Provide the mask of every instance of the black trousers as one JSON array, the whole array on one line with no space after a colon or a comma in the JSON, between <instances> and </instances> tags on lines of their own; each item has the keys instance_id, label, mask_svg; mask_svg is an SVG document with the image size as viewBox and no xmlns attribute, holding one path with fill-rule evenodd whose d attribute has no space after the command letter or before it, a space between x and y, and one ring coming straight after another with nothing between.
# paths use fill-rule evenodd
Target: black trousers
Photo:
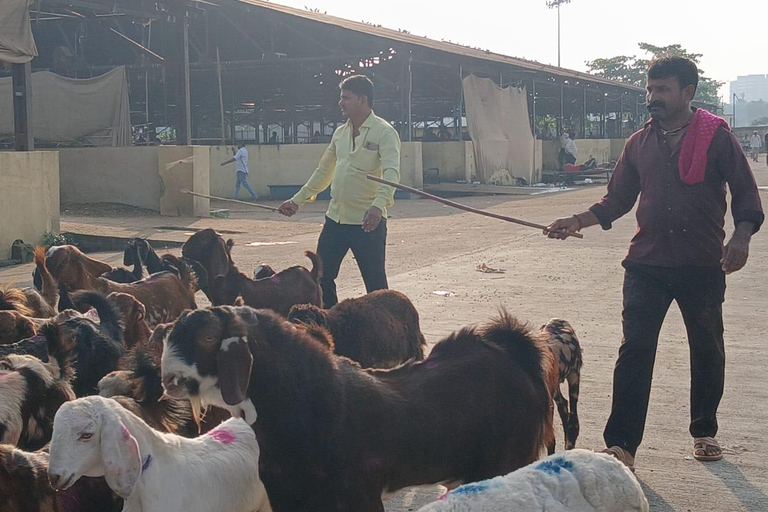
<instances>
[{"instance_id":1,"label":"black trousers","mask_svg":"<svg viewBox=\"0 0 768 512\"><path fill-rule=\"evenodd\" d=\"M696 267L674 268L652 267L626 262L623 289L623 337L614 371L612 406L611 414L604 431L604 439L608 447L620 446L634 455L642 440L646 419L659 334L666 314L673 300L677 301L686 327L690 353L691 379L690 402L691 421L689 430L693 437L714 437L718 429L716 414L723 393L725 366L722 309L725 291L725 273L718 267Z\"/></svg>"},{"instance_id":2,"label":"black trousers","mask_svg":"<svg viewBox=\"0 0 768 512\"><path fill-rule=\"evenodd\" d=\"M388 288L385 266L387 226L383 217L379 225L374 231L367 233L363 230L361 225L352 225L340 224L326 217L324 226L319 238L317 252L322 261L323 267L323 274L321 280L324 307L329 308L338 302L335 280L337 278L342 261L350 249L355 257L368 293L376 290Z\"/></svg>"}]
</instances>

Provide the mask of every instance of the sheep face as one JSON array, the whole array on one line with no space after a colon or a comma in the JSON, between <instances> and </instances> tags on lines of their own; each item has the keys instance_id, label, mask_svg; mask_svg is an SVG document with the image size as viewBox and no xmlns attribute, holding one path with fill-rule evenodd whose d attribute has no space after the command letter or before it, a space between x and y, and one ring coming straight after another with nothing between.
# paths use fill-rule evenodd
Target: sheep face
<instances>
[{"instance_id":1,"label":"sheep face","mask_svg":"<svg viewBox=\"0 0 768 512\"><path fill-rule=\"evenodd\" d=\"M237 406L245 402L253 358L248 346L247 318L255 322L255 316L249 308L236 308L225 306L204 310L196 310L182 314L164 340L163 354L161 363L163 387L170 397L190 399L196 418L201 405L216 405L224 407ZM252 416L245 419L250 423L255 422L255 413L250 406Z\"/></svg>"},{"instance_id":2,"label":"sheep face","mask_svg":"<svg viewBox=\"0 0 768 512\"><path fill-rule=\"evenodd\" d=\"M124 499L129 498L135 489L141 473L141 462L138 444L113 408L120 407L116 402L102 397L92 396L64 404L57 413L54 420L53 436L50 447L50 460L48 474L52 487L57 490L69 489L81 476L104 476L110 488Z\"/></svg>"}]
</instances>

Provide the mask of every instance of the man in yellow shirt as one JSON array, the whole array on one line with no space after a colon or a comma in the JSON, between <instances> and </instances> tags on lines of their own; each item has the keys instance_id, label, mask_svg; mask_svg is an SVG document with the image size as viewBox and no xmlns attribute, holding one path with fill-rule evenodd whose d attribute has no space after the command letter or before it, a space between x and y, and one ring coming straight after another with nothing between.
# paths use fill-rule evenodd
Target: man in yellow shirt
<instances>
[{"instance_id":1,"label":"man in yellow shirt","mask_svg":"<svg viewBox=\"0 0 768 512\"><path fill-rule=\"evenodd\" d=\"M394 188L366 179L369 174L399 183L400 171L400 140L397 132L390 124L373 114L374 85L365 75L355 75L342 80L339 105L347 122L337 129L317 168L303 187L293 198L284 202L279 208L280 213L290 217L298 211L299 205L314 201L319 193L331 185L331 198L323 229L319 238L317 252L323 262L323 274L321 279L324 307L329 308L338 302L335 281L343 259L350 249L357 261L368 293L380 289L388 288L385 267L386 237L387 232L386 219L387 208L394 204Z\"/></svg>"}]
</instances>

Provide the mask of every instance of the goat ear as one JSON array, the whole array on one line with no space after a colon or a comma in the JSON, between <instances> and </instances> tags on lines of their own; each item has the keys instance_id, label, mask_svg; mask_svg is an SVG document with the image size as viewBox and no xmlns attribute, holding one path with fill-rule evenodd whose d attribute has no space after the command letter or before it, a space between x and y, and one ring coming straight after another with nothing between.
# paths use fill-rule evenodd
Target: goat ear
<instances>
[{"instance_id":1,"label":"goat ear","mask_svg":"<svg viewBox=\"0 0 768 512\"><path fill-rule=\"evenodd\" d=\"M249 349L246 336L223 339L217 356L218 381L224 402L228 405L237 405L246 399L253 362L253 357Z\"/></svg>"},{"instance_id":2,"label":"goat ear","mask_svg":"<svg viewBox=\"0 0 768 512\"><path fill-rule=\"evenodd\" d=\"M110 488L119 496L124 499L128 499L133 493L138 483L141 473L141 458L138 443L115 413L111 411L105 411L102 420L100 445L102 458L105 470L105 479Z\"/></svg>"},{"instance_id":3,"label":"goat ear","mask_svg":"<svg viewBox=\"0 0 768 512\"><path fill-rule=\"evenodd\" d=\"M225 244L221 238L219 237L214 248L212 250L210 264L212 275L208 275L211 283L218 277L224 277L228 274L230 266L230 258Z\"/></svg>"}]
</instances>

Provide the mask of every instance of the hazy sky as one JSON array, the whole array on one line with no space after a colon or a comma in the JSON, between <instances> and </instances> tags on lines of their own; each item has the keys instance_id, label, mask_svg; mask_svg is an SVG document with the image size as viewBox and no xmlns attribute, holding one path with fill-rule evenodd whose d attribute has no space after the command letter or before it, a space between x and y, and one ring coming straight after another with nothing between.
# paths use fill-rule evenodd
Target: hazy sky
<instances>
[{"instance_id":1,"label":"hazy sky","mask_svg":"<svg viewBox=\"0 0 768 512\"><path fill-rule=\"evenodd\" d=\"M573 0L561 7L561 66L577 70L586 70L585 61L601 57L639 54L638 41L661 46L678 43L690 51L703 54L701 66L709 76L726 82L748 74L768 74L768 0L731 0L726 2L682 0ZM439 0L389 0L377 2L358 0L272 0L278 3L303 8L317 8L330 14L357 21L363 20L389 28L402 29L438 40L442 39L553 65L557 65L557 10L547 8L545 0L475 0L462 2ZM727 85L720 92L727 97Z\"/></svg>"}]
</instances>

